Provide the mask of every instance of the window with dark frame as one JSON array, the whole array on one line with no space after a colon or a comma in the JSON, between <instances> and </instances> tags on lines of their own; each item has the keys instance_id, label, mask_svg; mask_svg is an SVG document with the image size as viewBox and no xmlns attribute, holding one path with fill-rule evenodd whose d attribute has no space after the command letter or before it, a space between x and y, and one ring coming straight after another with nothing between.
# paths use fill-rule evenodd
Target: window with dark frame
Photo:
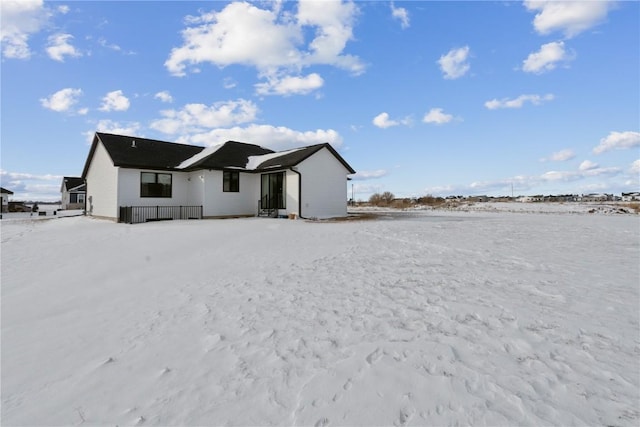
<instances>
[{"instance_id":1,"label":"window with dark frame","mask_svg":"<svg viewBox=\"0 0 640 427\"><path fill-rule=\"evenodd\" d=\"M167 173L141 172L141 176L140 197L172 198L172 175Z\"/></svg>"},{"instance_id":2,"label":"window with dark frame","mask_svg":"<svg viewBox=\"0 0 640 427\"><path fill-rule=\"evenodd\" d=\"M223 171L223 192L239 192L239 171Z\"/></svg>"},{"instance_id":3,"label":"window with dark frame","mask_svg":"<svg viewBox=\"0 0 640 427\"><path fill-rule=\"evenodd\" d=\"M84 198L85 194L83 193L70 193L70 203L84 203Z\"/></svg>"}]
</instances>

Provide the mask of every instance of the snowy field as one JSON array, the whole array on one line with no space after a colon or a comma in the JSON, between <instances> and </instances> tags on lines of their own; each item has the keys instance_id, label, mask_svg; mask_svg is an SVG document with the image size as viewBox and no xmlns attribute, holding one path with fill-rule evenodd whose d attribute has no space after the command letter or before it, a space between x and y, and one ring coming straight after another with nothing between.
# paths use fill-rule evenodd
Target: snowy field
<instances>
[{"instance_id":1,"label":"snowy field","mask_svg":"<svg viewBox=\"0 0 640 427\"><path fill-rule=\"evenodd\" d=\"M127 225L79 217L34 221L25 217L1 220L2 253L1 377L3 426L144 425L164 426L227 425L381 426L402 425L521 425L638 426L640 416L640 216L541 211L537 213L425 211L368 221L312 222L262 218L167 222Z\"/></svg>"}]
</instances>

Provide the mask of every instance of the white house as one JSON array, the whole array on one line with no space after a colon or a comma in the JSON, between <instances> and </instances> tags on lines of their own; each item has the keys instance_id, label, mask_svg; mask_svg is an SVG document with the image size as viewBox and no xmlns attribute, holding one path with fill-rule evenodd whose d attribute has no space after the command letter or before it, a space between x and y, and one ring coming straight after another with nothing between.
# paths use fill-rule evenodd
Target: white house
<instances>
[{"instance_id":1,"label":"white house","mask_svg":"<svg viewBox=\"0 0 640 427\"><path fill-rule=\"evenodd\" d=\"M255 145L232 141L207 148L135 137L96 132L81 177L86 184L86 214L92 216L130 222L169 218L252 216L259 214L275 216L295 215L304 218L322 218L347 216L347 176L356 172L328 143L279 152Z\"/></svg>"},{"instance_id":2,"label":"white house","mask_svg":"<svg viewBox=\"0 0 640 427\"><path fill-rule=\"evenodd\" d=\"M84 181L81 177L68 177L64 176L62 181L61 188L61 208L67 210L84 209L86 188Z\"/></svg>"},{"instance_id":3,"label":"white house","mask_svg":"<svg viewBox=\"0 0 640 427\"><path fill-rule=\"evenodd\" d=\"M1 201L0 209L0 213L4 213L8 211L8 203L9 203L8 199L9 195L15 194L11 191L4 188L0 187Z\"/></svg>"}]
</instances>

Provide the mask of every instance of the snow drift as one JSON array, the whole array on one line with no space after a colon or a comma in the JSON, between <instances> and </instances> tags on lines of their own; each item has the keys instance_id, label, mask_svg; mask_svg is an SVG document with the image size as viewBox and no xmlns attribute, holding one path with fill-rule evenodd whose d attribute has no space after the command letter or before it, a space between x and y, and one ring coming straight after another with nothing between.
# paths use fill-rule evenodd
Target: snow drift
<instances>
[{"instance_id":1,"label":"snow drift","mask_svg":"<svg viewBox=\"0 0 640 427\"><path fill-rule=\"evenodd\" d=\"M266 219L186 221L125 225L79 217L40 221L2 222L2 425L11 425L523 425L637 425L640 416L639 221L638 216L426 212L402 219L327 223Z\"/></svg>"}]
</instances>

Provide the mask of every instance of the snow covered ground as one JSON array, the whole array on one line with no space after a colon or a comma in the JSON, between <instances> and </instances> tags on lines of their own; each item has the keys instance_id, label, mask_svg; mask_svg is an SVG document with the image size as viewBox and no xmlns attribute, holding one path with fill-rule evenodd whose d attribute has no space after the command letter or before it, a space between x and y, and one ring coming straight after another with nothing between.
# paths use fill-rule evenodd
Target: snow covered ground
<instances>
[{"instance_id":1,"label":"snow covered ground","mask_svg":"<svg viewBox=\"0 0 640 427\"><path fill-rule=\"evenodd\" d=\"M419 205L405 209L396 209L392 208L364 206L360 207L350 207L350 211L354 213L363 212L399 212L432 211L478 212L499 213L508 212L515 213L567 214L633 214L638 213L628 206L632 205L639 206L639 202L568 202L564 203L560 202L540 203L534 202L530 203L512 202L470 202L462 201L437 205L433 207Z\"/></svg>"},{"instance_id":2,"label":"snow covered ground","mask_svg":"<svg viewBox=\"0 0 640 427\"><path fill-rule=\"evenodd\" d=\"M369 221L313 222L261 218L168 222L126 225L79 217L37 221L17 219L1 221L2 291L2 425L253 425L578 425L637 426L640 421L640 219L639 215L427 211Z\"/></svg>"}]
</instances>

